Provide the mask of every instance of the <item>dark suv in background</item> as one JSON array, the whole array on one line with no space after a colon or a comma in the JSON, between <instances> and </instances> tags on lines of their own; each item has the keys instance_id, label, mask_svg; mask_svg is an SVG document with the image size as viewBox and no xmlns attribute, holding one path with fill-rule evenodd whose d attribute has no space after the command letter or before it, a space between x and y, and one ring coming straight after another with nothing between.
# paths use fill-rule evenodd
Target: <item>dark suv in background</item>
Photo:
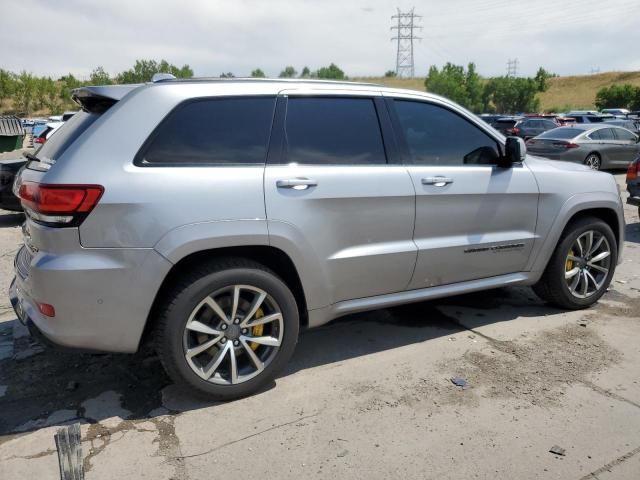
<instances>
[{"instance_id":1,"label":"dark suv in background","mask_svg":"<svg viewBox=\"0 0 640 480\"><path fill-rule=\"evenodd\" d=\"M527 118L516 122L512 128L506 130L506 134L513 136L517 136L526 140L558 127L558 126L553 120L536 118Z\"/></svg>"}]
</instances>

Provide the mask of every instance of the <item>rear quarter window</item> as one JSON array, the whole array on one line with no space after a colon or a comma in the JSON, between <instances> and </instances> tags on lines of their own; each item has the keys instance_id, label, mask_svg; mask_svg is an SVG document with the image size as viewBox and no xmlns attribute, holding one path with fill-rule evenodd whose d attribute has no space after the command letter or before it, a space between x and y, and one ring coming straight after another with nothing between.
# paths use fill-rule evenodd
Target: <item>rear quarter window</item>
<instances>
[{"instance_id":1,"label":"rear quarter window","mask_svg":"<svg viewBox=\"0 0 640 480\"><path fill-rule=\"evenodd\" d=\"M135 163L142 166L157 165L167 166L204 165L252 165L265 163L275 104L275 96L267 97L240 97L212 98L191 100L178 106L165 118L151 135L137 156Z\"/></svg>"},{"instance_id":2,"label":"rear quarter window","mask_svg":"<svg viewBox=\"0 0 640 480\"><path fill-rule=\"evenodd\" d=\"M99 114L83 112L79 112L72 117L63 125L35 152L35 156L42 161L57 160L71 145L76 140L99 118ZM51 130L48 126L41 135L45 135Z\"/></svg>"}]
</instances>

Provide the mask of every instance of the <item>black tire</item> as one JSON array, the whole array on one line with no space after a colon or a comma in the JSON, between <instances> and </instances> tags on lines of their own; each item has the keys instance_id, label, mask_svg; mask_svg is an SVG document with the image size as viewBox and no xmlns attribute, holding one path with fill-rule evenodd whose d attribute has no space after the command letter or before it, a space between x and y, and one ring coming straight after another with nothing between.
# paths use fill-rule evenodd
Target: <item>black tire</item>
<instances>
[{"instance_id":1,"label":"black tire","mask_svg":"<svg viewBox=\"0 0 640 480\"><path fill-rule=\"evenodd\" d=\"M573 222L566 227L546 268L540 280L533 287L534 292L543 300L559 308L574 310L586 308L594 304L606 291L614 274L617 261L617 243L612 230L604 221L594 217L586 217ZM590 230L596 231L603 234L607 240L611 249L609 271L602 286L588 298L580 298L573 295L570 290L565 279L567 256L574 242L580 235Z\"/></svg>"},{"instance_id":2,"label":"black tire","mask_svg":"<svg viewBox=\"0 0 640 480\"><path fill-rule=\"evenodd\" d=\"M230 400L250 395L265 387L286 364L295 350L299 329L299 314L294 296L284 282L270 270L258 263L242 258L224 258L205 263L182 277L165 295L166 301L159 310L160 314L155 329L155 347L167 373L175 382L211 399L222 400ZM254 377L242 383L225 385L211 383L197 375L187 362L183 345L184 330L190 314L203 299L214 292L231 285L252 285L268 293L277 303L283 318L283 338L275 355L262 371Z\"/></svg>"},{"instance_id":3,"label":"black tire","mask_svg":"<svg viewBox=\"0 0 640 480\"><path fill-rule=\"evenodd\" d=\"M602 167L602 159L599 153L595 152L590 152L585 159L584 164L594 170L600 170Z\"/></svg>"}]
</instances>

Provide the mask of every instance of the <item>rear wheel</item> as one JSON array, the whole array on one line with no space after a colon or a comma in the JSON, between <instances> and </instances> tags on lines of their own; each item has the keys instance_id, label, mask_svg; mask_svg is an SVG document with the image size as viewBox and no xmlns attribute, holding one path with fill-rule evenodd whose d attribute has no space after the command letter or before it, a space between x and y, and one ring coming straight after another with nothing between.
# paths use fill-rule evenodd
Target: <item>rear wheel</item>
<instances>
[{"instance_id":1,"label":"rear wheel","mask_svg":"<svg viewBox=\"0 0 640 480\"><path fill-rule=\"evenodd\" d=\"M579 220L569 226L556 248L541 279L533 288L536 294L544 300L554 305L562 308L575 309L585 308L595 303L605 292L611 281L617 261L617 246L614 234L609 226L604 221L591 217Z\"/></svg>"},{"instance_id":2,"label":"rear wheel","mask_svg":"<svg viewBox=\"0 0 640 480\"><path fill-rule=\"evenodd\" d=\"M299 325L297 306L291 291L275 274L259 264L243 259L228 259L213 262L187 275L167 296L167 301L157 327L156 346L165 369L173 380L216 399L229 400L254 393L271 381L292 355L297 341Z\"/></svg>"},{"instance_id":3,"label":"rear wheel","mask_svg":"<svg viewBox=\"0 0 640 480\"><path fill-rule=\"evenodd\" d=\"M586 158L584 164L590 168L594 170L600 170L601 166L601 160L600 156L596 153L590 153Z\"/></svg>"}]
</instances>

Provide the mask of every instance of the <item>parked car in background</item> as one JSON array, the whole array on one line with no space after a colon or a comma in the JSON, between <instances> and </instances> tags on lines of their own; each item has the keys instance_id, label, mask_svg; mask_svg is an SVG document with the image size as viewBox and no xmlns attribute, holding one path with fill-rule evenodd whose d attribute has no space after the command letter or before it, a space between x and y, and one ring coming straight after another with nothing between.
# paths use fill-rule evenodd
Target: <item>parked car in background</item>
<instances>
[{"instance_id":1,"label":"parked car in background","mask_svg":"<svg viewBox=\"0 0 640 480\"><path fill-rule=\"evenodd\" d=\"M625 128L630 131L637 135L640 135L640 121L631 119L615 119L609 120L609 119L604 122L608 125L615 125L620 127Z\"/></svg>"},{"instance_id":2,"label":"parked car in background","mask_svg":"<svg viewBox=\"0 0 640 480\"><path fill-rule=\"evenodd\" d=\"M12 188L16 176L19 171L26 163L26 159L21 157L17 159L12 159L0 160L0 209L12 211L21 211L23 210L19 200L15 195Z\"/></svg>"},{"instance_id":3,"label":"parked car in background","mask_svg":"<svg viewBox=\"0 0 640 480\"><path fill-rule=\"evenodd\" d=\"M65 122L60 121L56 122L51 122L47 123L45 129L36 137L34 137L33 144L34 142L34 147L38 147L46 142Z\"/></svg>"},{"instance_id":4,"label":"parked car in background","mask_svg":"<svg viewBox=\"0 0 640 480\"><path fill-rule=\"evenodd\" d=\"M525 119L517 121L512 128L506 130L507 135L517 136L526 140L541 134L549 130L556 129L559 125L554 121L549 119L537 118L525 118Z\"/></svg>"},{"instance_id":5,"label":"parked car in background","mask_svg":"<svg viewBox=\"0 0 640 480\"><path fill-rule=\"evenodd\" d=\"M490 125L504 135L509 137L509 131L515 126L517 122L523 119L523 117L516 117L509 116L505 117L500 117L492 121Z\"/></svg>"},{"instance_id":6,"label":"parked car in background","mask_svg":"<svg viewBox=\"0 0 640 480\"><path fill-rule=\"evenodd\" d=\"M49 121L46 119L36 118L38 119L33 119L33 124L31 133L32 133L34 139L41 133L46 129L46 125Z\"/></svg>"},{"instance_id":7,"label":"parked car in background","mask_svg":"<svg viewBox=\"0 0 640 480\"><path fill-rule=\"evenodd\" d=\"M640 156L632 162L628 168L626 176L626 183L629 196L627 199L627 203L638 207L638 214L640 217Z\"/></svg>"},{"instance_id":8,"label":"parked car in background","mask_svg":"<svg viewBox=\"0 0 640 480\"><path fill-rule=\"evenodd\" d=\"M640 153L639 137L623 128L606 124L585 124L568 127L561 127L551 130L531 139L527 143L527 148L529 153L550 159L574 162L586 165L592 169L597 170L604 168L626 168Z\"/></svg>"},{"instance_id":9,"label":"parked car in background","mask_svg":"<svg viewBox=\"0 0 640 480\"><path fill-rule=\"evenodd\" d=\"M566 114L566 118L567 117L575 119L575 122L579 124L600 123L604 122L607 119L612 119L616 118L612 115L603 115L598 112L586 111L574 111Z\"/></svg>"},{"instance_id":10,"label":"parked car in background","mask_svg":"<svg viewBox=\"0 0 640 480\"><path fill-rule=\"evenodd\" d=\"M347 314L509 285L532 285L539 296L554 305L574 310L591 306L606 292L622 251L624 230L623 205L613 176L579 166L527 156L523 139L503 136L458 105L434 95L367 84L322 81L168 80L143 85L84 87L74 91L74 99L86 109L72 118L39 150L18 176L14 185L25 208L24 245L17 254L9 298L18 318L35 333L68 347L133 353L152 340L166 371L179 384L225 401L249 395L269 384L292 356L301 328L314 328Z\"/></svg>"},{"instance_id":11,"label":"parked car in background","mask_svg":"<svg viewBox=\"0 0 640 480\"><path fill-rule=\"evenodd\" d=\"M618 117L625 117L630 114L629 110L625 108L608 108L610 109L605 109L601 110L602 115L603 114L607 114L612 115Z\"/></svg>"}]
</instances>

